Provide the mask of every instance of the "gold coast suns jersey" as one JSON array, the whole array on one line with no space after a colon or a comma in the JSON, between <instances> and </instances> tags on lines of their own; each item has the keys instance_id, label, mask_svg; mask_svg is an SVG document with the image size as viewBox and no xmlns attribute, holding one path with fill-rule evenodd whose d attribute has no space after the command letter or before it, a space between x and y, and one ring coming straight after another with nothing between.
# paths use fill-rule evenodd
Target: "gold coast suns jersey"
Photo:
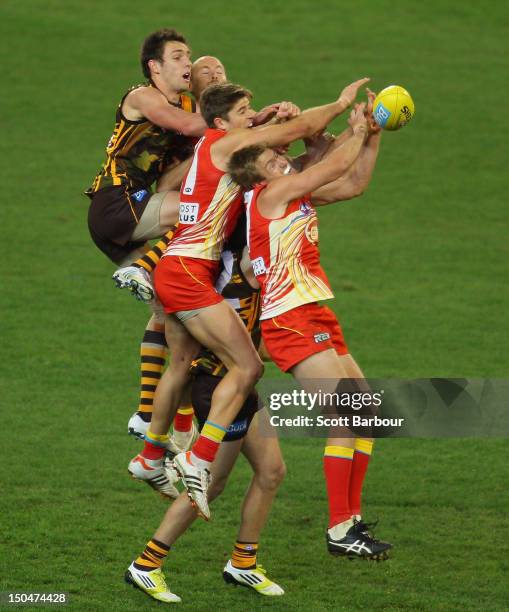
<instances>
[{"instance_id":1,"label":"gold coast suns jersey","mask_svg":"<svg viewBox=\"0 0 509 612\"><path fill-rule=\"evenodd\" d=\"M91 187L86 192L90 197L95 192L105 187L126 185L130 188L141 187L148 188L159 178L166 166L186 159L191 156L196 139L191 137L185 136L175 131L162 128L154 124L145 118L137 121L132 121L125 118L122 112L122 105L127 95L133 90L148 85L140 85L129 90L122 99L117 109L114 131L106 147L107 158ZM195 112L195 104L190 97L181 94L179 102L175 106L189 112Z\"/></svg>"},{"instance_id":2,"label":"gold coast suns jersey","mask_svg":"<svg viewBox=\"0 0 509 612\"><path fill-rule=\"evenodd\" d=\"M248 226L247 231L249 253L255 275L261 287L262 296L261 307L261 320L269 319L304 304L334 298L327 278L320 264L320 256L318 246L318 228L316 212L308 196L290 202L284 215L277 219L267 219L258 212L257 199L266 185L262 184L245 194Z\"/></svg>"},{"instance_id":3,"label":"gold coast suns jersey","mask_svg":"<svg viewBox=\"0 0 509 612\"><path fill-rule=\"evenodd\" d=\"M241 189L227 173L217 168L212 162L210 149L213 144L226 135L224 130L208 129L196 145L192 164L182 183L180 198L179 224L172 240L163 256L176 256L216 261L220 260L223 245L232 233L242 210L242 196Z\"/></svg>"},{"instance_id":4,"label":"gold coast suns jersey","mask_svg":"<svg viewBox=\"0 0 509 612\"><path fill-rule=\"evenodd\" d=\"M235 252L224 250L221 255L222 268L216 283L216 289L235 310L246 327L251 336L254 346L258 349L261 339L261 333L259 324L260 310L260 291L251 287L241 271L242 250ZM192 371L202 371L212 375L221 377L226 374L227 369L218 357L213 352L203 348L198 357L192 364Z\"/></svg>"}]
</instances>

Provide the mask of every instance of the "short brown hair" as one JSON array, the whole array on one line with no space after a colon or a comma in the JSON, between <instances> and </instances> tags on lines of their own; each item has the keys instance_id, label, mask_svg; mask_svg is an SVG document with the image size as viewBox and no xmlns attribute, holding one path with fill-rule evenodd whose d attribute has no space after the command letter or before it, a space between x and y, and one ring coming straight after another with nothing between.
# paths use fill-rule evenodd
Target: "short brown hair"
<instances>
[{"instance_id":1,"label":"short brown hair","mask_svg":"<svg viewBox=\"0 0 509 612\"><path fill-rule=\"evenodd\" d=\"M204 90L200 99L200 109L203 117L208 127L215 128L214 119L219 118L226 120L229 112L238 101L245 97L252 99L252 93L242 86L231 83L223 83L211 85Z\"/></svg>"},{"instance_id":2,"label":"short brown hair","mask_svg":"<svg viewBox=\"0 0 509 612\"><path fill-rule=\"evenodd\" d=\"M164 28L151 33L145 40L142 45L140 58L142 70L145 77L150 79L151 75L148 62L153 59L161 61L164 51L165 44L168 42L180 42L188 45L185 37L174 29Z\"/></svg>"},{"instance_id":3,"label":"short brown hair","mask_svg":"<svg viewBox=\"0 0 509 612\"><path fill-rule=\"evenodd\" d=\"M252 189L256 183L261 182L264 178L257 169L256 163L261 154L267 149L262 145L253 145L239 150L232 155L228 164L228 172L235 182L240 185L243 189Z\"/></svg>"}]
</instances>

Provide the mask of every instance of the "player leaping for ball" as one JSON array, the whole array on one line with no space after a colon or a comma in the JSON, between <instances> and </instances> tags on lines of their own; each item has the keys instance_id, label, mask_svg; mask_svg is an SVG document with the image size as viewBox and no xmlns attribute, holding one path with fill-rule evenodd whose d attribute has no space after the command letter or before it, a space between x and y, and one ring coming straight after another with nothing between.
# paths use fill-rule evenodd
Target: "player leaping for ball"
<instances>
[{"instance_id":1,"label":"player leaping for ball","mask_svg":"<svg viewBox=\"0 0 509 612\"><path fill-rule=\"evenodd\" d=\"M352 198L362 193L369 183L379 149L380 131L373 122L365 117L364 105L357 105L349 118L350 134L348 139L339 141L322 161L297 174L286 158L263 146L254 146L238 151L232 156L228 169L233 179L247 189L256 186L246 196L248 208L248 244L254 271L262 291L261 327L265 345L272 359L282 371L291 373L306 390L316 391L316 380L325 392L335 391L338 381L345 379L363 379L363 374L346 347L341 329L333 312L319 302L330 299L333 295L319 259L316 206ZM329 505L328 550L334 554L383 559L391 545L372 539L361 519L361 491L373 444L371 439L354 437L345 432L343 437L330 437L325 448L324 465ZM370 104L375 95L369 92ZM322 386L329 379L328 389Z\"/></svg>"},{"instance_id":2,"label":"player leaping for ball","mask_svg":"<svg viewBox=\"0 0 509 612\"><path fill-rule=\"evenodd\" d=\"M250 104L251 94L242 87L232 84L215 85L207 89L201 99L201 110L209 129L197 145L191 167L182 185L179 225L173 239L155 271L156 291L168 315L165 328L168 344L171 348L171 361L157 388L151 425L146 435L144 451L130 462L129 470L136 478L148 480L155 469L160 469L169 427L189 378L189 365L202 345L212 350L229 370L213 394L210 416L191 452L177 455L174 461L191 498L206 519L210 516L207 501L208 471L226 431L262 372L263 366L247 333L237 315L214 289L223 242L229 237L241 210L242 202L241 188L227 174L227 165L233 153L243 147L263 143L273 146L282 145L317 133L353 103L359 88L369 79L361 79L345 88L336 102L309 110L283 124L250 129L254 114Z\"/></svg>"}]
</instances>

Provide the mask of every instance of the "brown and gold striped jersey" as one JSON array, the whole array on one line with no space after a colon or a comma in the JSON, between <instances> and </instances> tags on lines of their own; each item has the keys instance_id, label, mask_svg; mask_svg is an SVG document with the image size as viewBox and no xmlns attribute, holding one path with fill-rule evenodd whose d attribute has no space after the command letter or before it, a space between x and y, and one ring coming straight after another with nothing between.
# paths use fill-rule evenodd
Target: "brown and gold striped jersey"
<instances>
[{"instance_id":1,"label":"brown and gold striped jersey","mask_svg":"<svg viewBox=\"0 0 509 612\"><path fill-rule=\"evenodd\" d=\"M191 156L197 139L189 136L185 136L175 131L162 128L154 124L145 118L137 121L131 121L125 118L122 112L122 105L127 95L135 89L152 85L143 84L132 88L124 95L117 109L114 131L106 147L106 160L91 186L86 192L89 196L105 187L127 185L131 188L148 188L159 178L166 166L186 159ZM189 112L195 112L196 106L191 98L182 94L179 101L175 106Z\"/></svg>"},{"instance_id":2,"label":"brown and gold striped jersey","mask_svg":"<svg viewBox=\"0 0 509 612\"><path fill-rule=\"evenodd\" d=\"M242 257L242 250L233 253L228 250L224 250L221 256L222 262L222 269L216 284L216 289L235 309L251 336L254 346L258 349L261 339L261 332L259 324L260 308L260 293L258 289L253 289L244 276L241 270L240 264ZM194 373L203 372L222 378L226 373L227 369L217 356L207 349L202 349L197 359L193 363L190 370Z\"/></svg>"}]
</instances>

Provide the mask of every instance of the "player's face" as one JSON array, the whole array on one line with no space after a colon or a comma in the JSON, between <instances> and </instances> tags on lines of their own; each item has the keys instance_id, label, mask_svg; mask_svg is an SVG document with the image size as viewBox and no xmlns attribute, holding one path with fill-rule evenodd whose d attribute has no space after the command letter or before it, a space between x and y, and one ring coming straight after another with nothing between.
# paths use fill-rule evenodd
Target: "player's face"
<instances>
[{"instance_id":1,"label":"player's face","mask_svg":"<svg viewBox=\"0 0 509 612\"><path fill-rule=\"evenodd\" d=\"M216 58L211 56L204 56L195 61L192 66L191 77L191 87L193 94L198 101L204 89L213 84L219 84L226 81L226 76L224 67L220 61Z\"/></svg>"},{"instance_id":2,"label":"player's face","mask_svg":"<svg viewBox=\"0 0 509 612\"><path fill-rule=\"evenodd\" d=\"M248 97L244 97L237 102L227 115L227 120L221 120L223 124L222 129L229 130L237 128L247 128L252 127L253 119L256 113L251 107L250 101Z\"/></svg>"},{"instance_id":3,"label":"player's face","mask_svg":"<svg viewBox=\"0 0 509 612\"><path fill-rule=\"evenodd\" d=\"M191 52L189 48L186 44L176 41L166 42L161 61L153 60L154 63L152 69L154 73L158 75L163 80L165 85L171 90L178 93L186 91L190 89L192 63L190 58Z\"/></svg>"},{"instance_id":4,"label":"player's face","mask_svg":"<svg viewBox=\"0 0 509 612\"><path fill-rule=\"evenodd\" d=\"M259 157L256 164L258 170L265 180L269 181L288 174L296 173L296 170L291 165L288 159L284 156L271 149L266 149Z\"/></svg>"}]
</instances>

